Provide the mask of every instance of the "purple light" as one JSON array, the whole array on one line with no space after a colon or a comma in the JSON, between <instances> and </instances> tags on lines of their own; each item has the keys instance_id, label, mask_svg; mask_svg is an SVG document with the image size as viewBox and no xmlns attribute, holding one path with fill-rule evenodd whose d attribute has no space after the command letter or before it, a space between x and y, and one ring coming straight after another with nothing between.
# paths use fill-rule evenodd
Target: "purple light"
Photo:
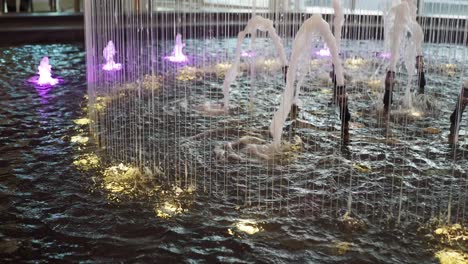
<instances>
[{"instance_id":1,"label":"purple light","mask_svg":"<svg viewBox=\"0 0 468 264\"><path fill-rule=\"evenodd\" d=\"M38 75L40 76L35 76L29 79L29 83L30 82L34 83L40 86L52 86L57 84L61 81L59 79L55 78L52 77L52 67L49 63L49 61L48 57L43 57L38 68Z\"/></svg>"},{"instance_id":2,"label":"purple light","mask_svg":"<svg viewBox=\"0 0 468 264\"><path fill-rule=\"evenodd\" d=\"M323 48L325 49L322 49L316 52L316 55L323 57L330 57L331 55L331 53L329 49L327 48Z\"/></svg>"},{"instance_id":3,"label":"purple light","mask_svg":"<svg viewBox=\"0 0 468 264\"><path fill-rule=\"evenodd\" d=\"M389 52L382 52L378 54L379 57L385 59L390 59L391 57L391 53Z\"/></svg>"},{"instance_id":4,"label":"purple light","mask_svg":"<svg viewBox=\"0 0 468 264\"><path fill-rule=\"evenodd\" d=\"M185 43L182 43L182 38L181 34L177 34L176 37L176 42L171 56L169 56L163 57L166 59L172 62L179 63L185 62L189 60L188 59L187 56L185 56L182 50L185 46Z\"/></svg>"},{"instance_id":5,"label":"purple light","mask_svg":"<svg viewBox=\"0 0 468 264\"><path fill-rule=\"evenodd\" d=\"M255 56L256 55L255 52L251 51L242 51L241 54L242 57L246 57L251 58Z\"/></svg>"},{"instance_id":6,"label":"purple light","mask_svg":"<svg viewBox=\"0 0 468 264\"><path fill-rule=\"evenodd\" d=\"M114 61L110 61L103 65L103 70L110 71L116 71L121 69L122 67L123 66L119 63L115 63Z\"/></svg>"},{"instance_id":7,"label":"purple light","mask_svg":"<svg viewBox=\"0 0 468 264\"><path fill-rule=\"evenodd\" d=\"M119 63L115 63L114 58L114 57L116 53L115 46L113 42L114 41L109 41L107 45L104 49L103 51L103 55L106 61L106 63L102 66L103 70L110 71L120 70L122 67L123 66Z\"/></svg>"}]
</instances>

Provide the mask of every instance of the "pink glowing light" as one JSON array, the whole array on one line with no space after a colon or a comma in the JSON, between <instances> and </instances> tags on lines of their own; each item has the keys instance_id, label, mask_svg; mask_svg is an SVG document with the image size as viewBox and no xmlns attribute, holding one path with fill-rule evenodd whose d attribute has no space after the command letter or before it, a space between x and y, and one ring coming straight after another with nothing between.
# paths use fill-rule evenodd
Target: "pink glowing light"
<instances>
[{"instance_id":1,"label":"pink glowing light","mask_svg":"<svg viewBox=\"0 0 468 264\"><path fill-rule=\"evenodd\" d=\"M111 41L109 41L107 45L104 49L103 51L103 55L106 61L106 63L102 66L103 70L110 71L120 70L122 67L123 66L119 63L117 63L114 61L114 57L116 53L115 46L113 42Z\"/></svg>"},{"instance_id":2,"label":"pink glowing light","mask_svg":"<svg viewBox=\"0 0 468 264\"><path fill-rule=\"evenodd\" d=\"M377 55L381 58L386 59L390 59L391 57L391 53L389 52L382 52Z\"/></svg>"},{"instance_id":3,"label":"pink glowing light","mask_svg":"<svg viewBox=\"0 0 468 264\"><path fill-rule=\"evenodd\" d=\"M242 51L241 54L242 57L246 57L251 58L255 56L256 55L255 52L251 51Z\"/></svg>"},{"instance_id":4,"label":"pink glowing light","mask_svg":"<svg viewBox=\"0 0 468 264\"><path fill-rule=\"evenodd\" d=\"M38 68L38 75L40 76L35 76L29 79L29 81L36 84L40 86L52 86L57 84L61 81L59 79L55 78L52 77L52 67L49 63L49 61L48 57L43 57Z\"/></svg>"},{"instance_id":5,"label":"pink glowing light","mask_svg":"<svg viewBox=\"0 0 468 264\"><path fill-rule=\"evenodd\" d=\"M182 38L181 34L177 34L176 37L176 42L171 56L167 56L164 58L172 62L180 63L188 61L188 59L186 55L185 56L182 49L185 47L185 43L182 43Z\"/></svg>"},{"instance_id":6,"label":"pink glowing light","mask_svg":"<svg viewBox=\"0 0 468 264\"><path fill-rule=\"evenodd\" d=\"M331 54L330 50L326 47L324 49L320 49L320 50L316 52L316 55L323 57L330 57L331 55Z\"/></svg>"}]
</instances>

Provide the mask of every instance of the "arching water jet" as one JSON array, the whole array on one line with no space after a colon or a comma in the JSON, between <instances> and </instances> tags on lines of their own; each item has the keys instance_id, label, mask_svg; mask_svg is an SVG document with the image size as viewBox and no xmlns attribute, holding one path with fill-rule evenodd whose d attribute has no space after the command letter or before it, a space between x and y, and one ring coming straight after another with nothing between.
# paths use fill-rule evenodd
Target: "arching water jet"
<instances>
[{"instance_id":1,"label":"arching water jet","mask_svg":"<svg viewBox=\"0 0 468 264\"><path fill-rule=\"evenodd\" d=\"M311 43L314 33L317 33L323 37L331 52L332 56L332 61L335 68L337 87L340 93L339 98L343 106L343 111L339 111L342 117L342 128L347 129L343 125L348 123L350 116L347 106L347 99L345 93L344 79L342 66L334 36L331 32L329 25L320 15L314 15L304 22L297 33L293 43L292 53L286 80L286 87L278 110L274 115L270 128L270 132L273 137L273 145L277 147L281 146L281 140L284 123L291 110L296 91L294 85L296 78L296 72L299 70L300 64L308 52L307 46Z\"/></svg>"},{"instance_id":2,"label":"arching water jet","mask_svg":"<svg viewBox=\"0 0 468 264\"><path fill-rule=\"evenodd\" d=\"M225 78L223 83L224 105L223 105L225 113L228 113L229 109L230 90L230 86L235 79L237 75L237 71L239 67L240 59L242 52L242 44L245 37L249 34L252 36L252 42L254 41L256 36L257 30L268 32L272 39L279 56L279 58L283 67L284 72L288 64L286 57L283 46L281 40L273 26L273 21L270 20L257 15L255 15L248 21L247 25L244 30L238 33L236 49L235 58L230 69L226 73Z\"/></svg>"},{"instance_id":3,"label":"arching water jet","mask_svg":"<svg viewBox=\"0 0 468 264\"><path fill-rule=\"evenodd\" d=\"M385 83L385 92L383 100L384 106L384 114L386 121L389 117L389 110L393 100L392 95L395 83L396 67L398 61L400 56L400 47L403 38L406 32L410 30L411 22L410 10L409 6L407 2L403 2L393 7L389 10L389 13L386 19L386 23L389 23L388 32L386 32L386 41L390 41L389 45L391 54L389 67L386 74Z\"/></svg>"}]
</instances>

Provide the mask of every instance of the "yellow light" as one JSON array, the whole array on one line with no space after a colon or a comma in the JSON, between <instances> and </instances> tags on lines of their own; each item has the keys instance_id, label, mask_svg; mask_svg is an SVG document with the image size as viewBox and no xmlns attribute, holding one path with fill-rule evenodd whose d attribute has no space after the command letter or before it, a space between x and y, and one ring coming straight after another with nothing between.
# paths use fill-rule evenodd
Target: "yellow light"
<instances>
[{"instance_id":1,"label":"yellow light","mask_svg":"<svg viewBox=\"0 0 468 264\"><path fill-rule=\"evenodd\" d=\"M441 133L441 130L437 128L433 127L426 127L428 128L424 128L423 131L424 133L429 134L437 134Z\"/></svg>"},{"instance_id":2,"label":"yellow light","mask_svg":"<svg viewBox=\"0 0 468 264\"><path fill-rule=\"evenodd\" d=\"M170 202L166 201L161 207L157 208L155 208L156 215L161 218L166 218L164 219L170 218L174 216L183 212L183 210L180 206Z\"/></svg>"},{"instance_id":3,"label":"yellow light","mask_svg":"<svg viewBox=\"0 0 468 264\"><path fill-rule=\"evenodd\" d=\"M110 101L110 98L108 97L103 96L99 96L95 98L97 99L96 100L93 106L95 107L93 108L99 111L100 111L105 109L108 101Z\"/></svg>"},{"instance_id":4,"label":"yellow light","mask_svg":"<svg viewBox=\"0 0 468 264\"><path fill-rule=\"evenodd\" d=\"M88 154L80 156L73 161L73 164L79 169L84 170L88 170L94 168L98 168L100 163L100 158L95 154Z\"/></svg>"},{"instance_id":5,"label":"yellow light","mask_svg":"<svg viewBox=\"0 0 468 264\"><path fill-rule=\"evenodd\" d=\"M375 80L371 80L367 81L368 86L374 89L380 88L382 85L382 81L378 79L373 79Z\"/></svg>"},{"instance_id":6,"label":"yellow light","mask_svg":"<svg viewBox=\"0 0 468 264\"><path fill-rule=\"evenodd\" d=\"M86 144L89 140L89 137L86 137L79 135L75 136L72 136L71 138L71 142L76 143L82 144Z\"/></svg>"},{"instance_id":7,"label":"yellow light","mask_svg":"<svg viewBox=\"0 0 468 264\"><path fill-rule=\"evenodd\" d=\"M177 75L176 79L180 81L191 81L196 79L197 77L197 68L193 67L186 66L178 71L178 75Z\"/></svg>"},{"instance_id":8,"label":"yellow light","mask_svg":"<svg viewBox=\"0 0 468 264\"><path fill-rule=\"evenodd\" d=\"M87 125L91 122L89 118L79 118L81 119L77 119L73 120L74 123L78 125Z\"/></svg>"},{"instance_id":9,"label":"yellow light","mask_svg":"<svg viewBox=\"0 0 468 264\"><path fill-rule=\"evenodd\" d=\"M411 115L414 117L421 117L422 115L422 113L414 110L412 112L411 110Z\"/></svg>"},{"instance_id":10,"label":"yellow light","mask_svg":"<svg viewBox=\"0 0 468 264\"><path fill-rule=\"evenodd\" d=\"M147 90L157 90L161 87L160 83L162 79L162 77L153 75L145 75L143 81L143 88Z\"/></svg>"},{"instance_id":11,"label":"yellow light","mask_svg":"<svg viewBox=\"0 0 468 264\"><path fill-rule=\"evenodd\" d=\"M232 65L233 64L227 63L220 63L216 65L217 70L220 71L224 71L224 72L230 69Z\"/></svg>"},{"instance_id":12,"label":"yellow light","mask_svg":"<svg viewBox=\"0 0 468 264\"><path fill-rule=\"evenodd\" d=\"M267 59L262 62L261 62L260 66L263 67L263 70L270 71L274 70L279 66L279 62L277 60L273 59Z\"/></svg>"},{"instance_id":13,"label":"yellow light","mask_svg":"<svg viewBox=\"0 0 468 264\"><path fill-rule=\"evenodd\" d=\"M345 61L345 66L348 68L353 69L357 69L365 63L364 59L360 58L350 58Z\"/></svg>"},{"instance_id":14,"label":"yellow light","mask_svg":"<svg viewBox=\"0 0 468 264\"><path fill-rule=\"evenodd\" d=\"M255 234L261 231L263 231L262 230L255 221L251 220L239 220L234 226L238 231L251 235ZM228 230L228 232L233 233L232 230Z\"/></svg>"},{"instance_id":15,"label":"yellow light","mask_svg":"<svg viewBox=\"0 0 468 264\"><path fill-rule=\"evenodd\" d=\"M352 244L348 242L339 242L335 244L334 245L334 249L336 254L339 255L346 255L344 254L348 253L352 246Z\"/></svg>"},{"instance_id":16,"label":"yellow light","mask_svg":"<svg viewBox=\"0 0 468 264\"><path fill-rule=\"evenodd\" d=\"M446 249L436 252L435 257L439 260L441 264L464 264L468 263L468 258L467 254L452 250Z\"/></svg>"},{"instance_id":17,"label":"yellow light","mask_svg":"<svg viewBox=\"0 0 468 264\"><path fill-rule=\"evenodd\" d=\"M369 165L363 164L354 164L353 167L359 171L361 173L367 173L371 171L371 167Z\"/></svg>"}]
</instances>

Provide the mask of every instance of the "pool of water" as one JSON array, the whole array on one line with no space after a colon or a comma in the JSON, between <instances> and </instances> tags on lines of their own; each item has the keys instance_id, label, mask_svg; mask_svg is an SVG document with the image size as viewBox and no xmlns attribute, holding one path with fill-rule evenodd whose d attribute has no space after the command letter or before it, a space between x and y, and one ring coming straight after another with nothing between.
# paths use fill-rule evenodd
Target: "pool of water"
<instances>
[{"instance_id":1,"label":"pool of water","mask_svg":"<svg viewBox=\"0 0 468 264\"><path fill-rule=\"evenodd\" d=\"M282 77L272 73L256 80L260 87L267 87L255 99L257 111L247 112L250 79L247 73L238 78L239 89L233 92L234 105L230 119L202 114L196 107L208 100L215 102L223 97L218 87L223 78L185 79L174 80L180 69L163 78L167 92L159 104L149 104L149 95L125 96L104 105L103 124L115 126L101 138L106 149L100 149L89 134L87 125L76 120L88 116L84 48L79 45L29 45L0 49L0 122L0 258L7 262L65 261L70 262L162 262L301 263L438 263L434 253L444 248L463 249L464 244L442 243L435 234L431 219L444 217L450 199L456 206L452 213L452 221L465 222L466 144L463 137L461 146L455 152L446 143L447 122L460 82L459 75L453 77L440 71L429 79L428 93L441 100L440 106L418 118L404 113L392 125L392 136L381 132L377 116L366 110L374 97L361 95L361 90L369 88L358 77L350 87L351 109L354 114L351 145L340 147L335 111L328 106L330 84L320 86L314 77L304 80L309 88L303 101L314 100L315 104L304 104L300 116L304 123L284 138L289 141L297 134L305 144L290 161L275 163L255 162L247 155L245 161L217 159L213 149L250 134L268 141L267 130L271 113L281 93ZM164 178L120 180L106 174L106 168L122 162L121 169L134 161L135 155L142 155L143 167L149 166L153 172L158 165L165 170ZM44 55L49 55L56 76L63 78L64 82L52 88L38 88L24 81L35 74L37 64ZM101 161L97 166L79 166L80 159L94 155ZM165 132L160 126L137 128L142 119L154 124L161 120L167 124ZM139 135L121 138L125 131L141 131ZM178 181L193 184L180 189L172 185ZM434 127L441 132L423 133L427 127ZM401 225L395 224L399 211L408 212L400 216ZM347 212L350 193L352 212ZM169 187L161 183L167 178L171 181ZM457 63L440 59L437 63ZM160 115L145 114L148 109ZM173 87L186 89L182 94Z\"/></svg>"}]
</instances>

